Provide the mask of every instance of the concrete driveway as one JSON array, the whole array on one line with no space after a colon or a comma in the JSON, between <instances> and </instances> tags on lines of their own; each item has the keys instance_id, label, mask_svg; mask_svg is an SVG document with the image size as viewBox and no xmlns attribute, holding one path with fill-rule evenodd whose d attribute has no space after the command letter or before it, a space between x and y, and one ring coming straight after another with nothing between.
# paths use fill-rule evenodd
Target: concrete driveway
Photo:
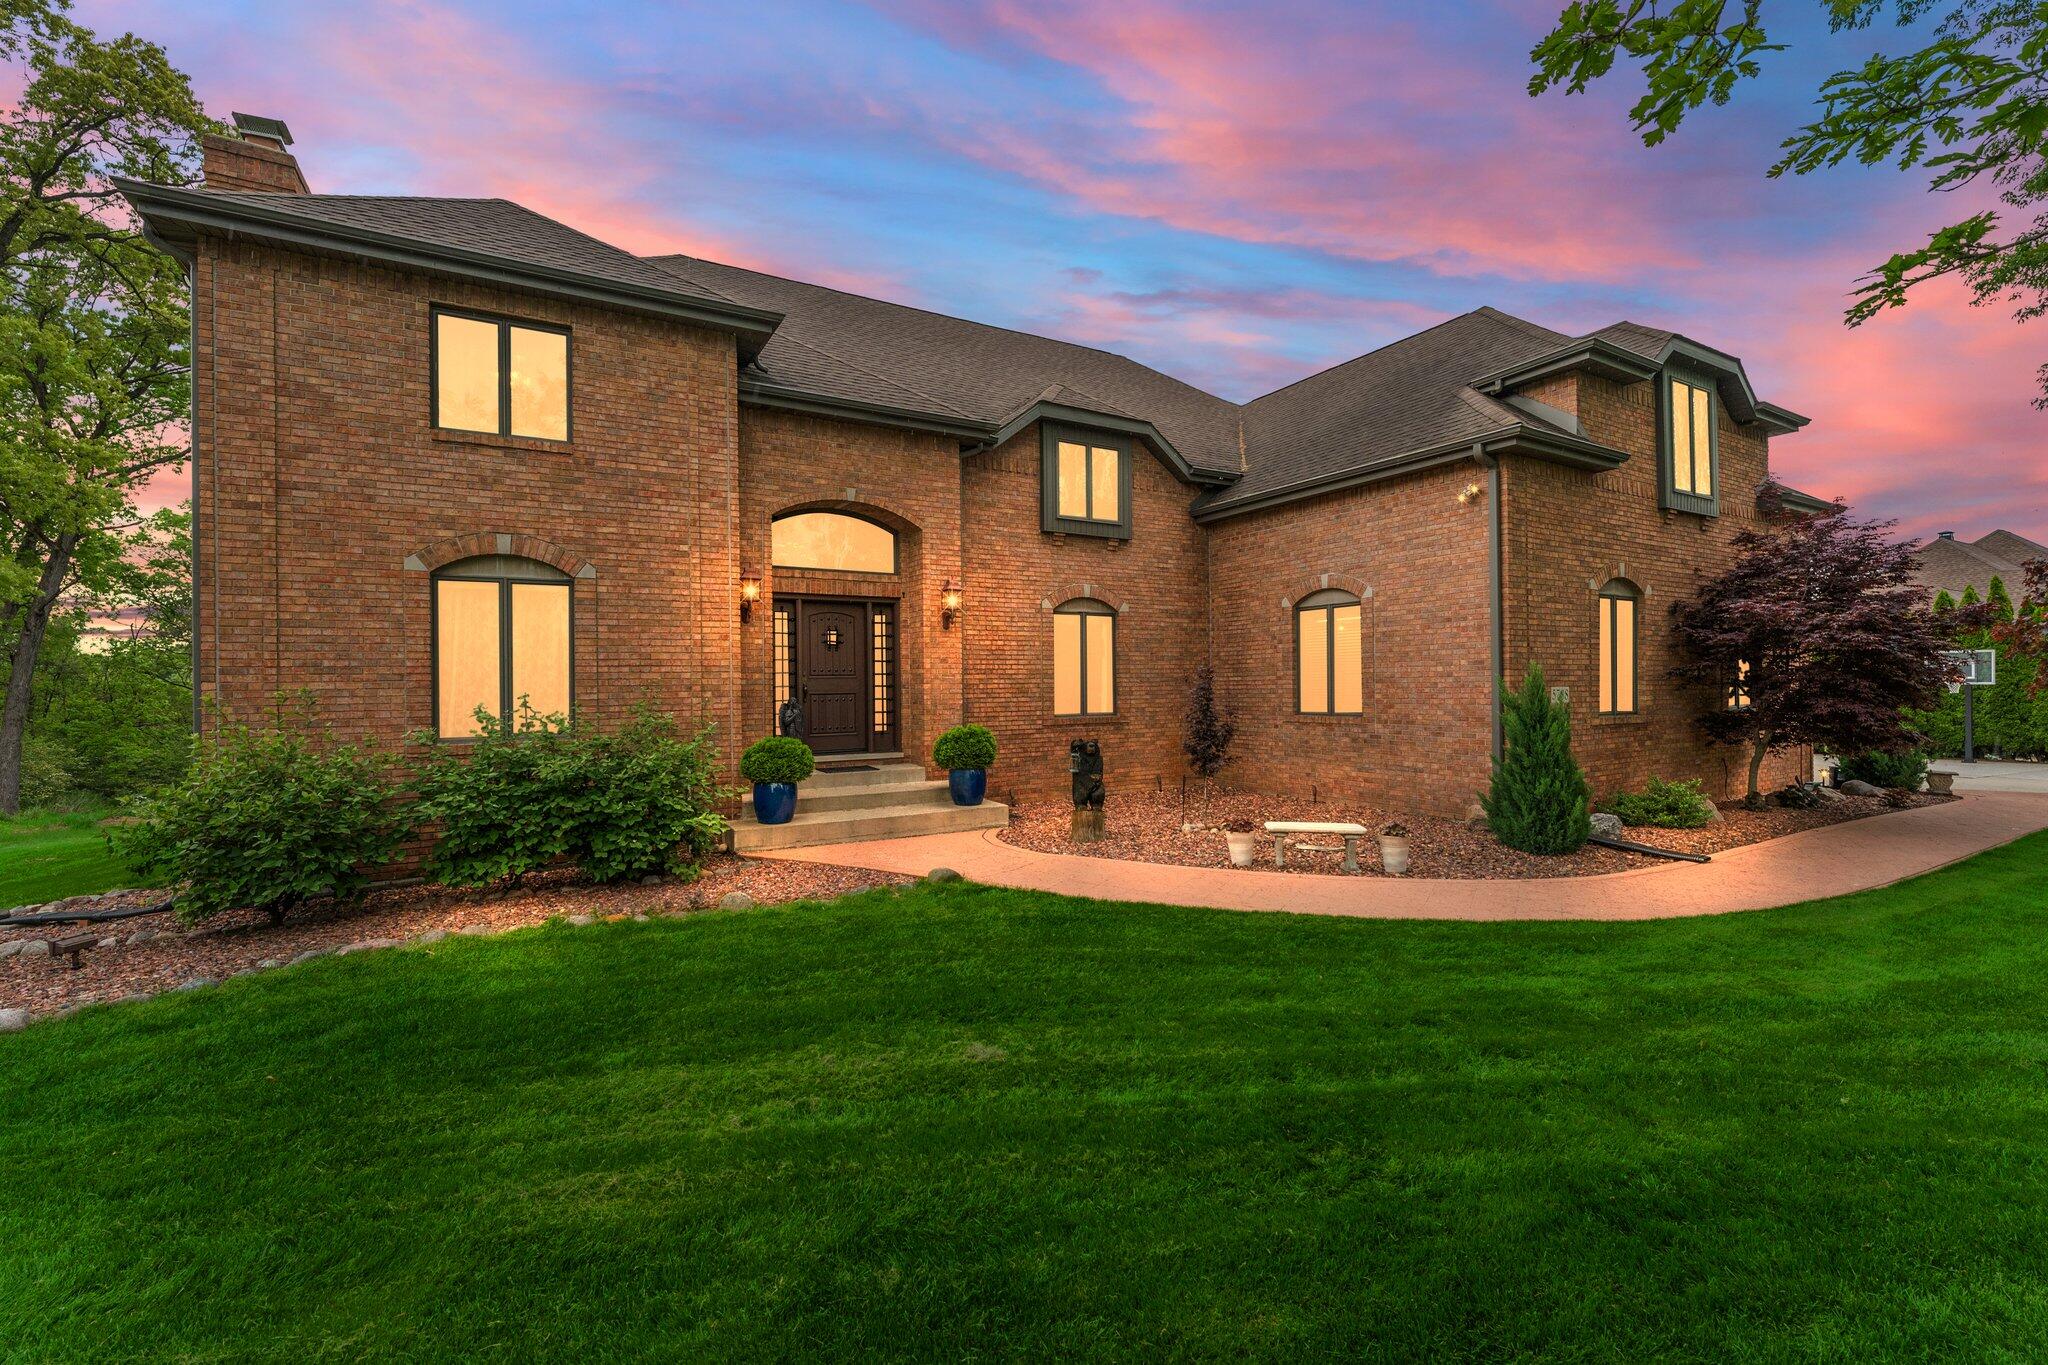
<instances>
[{"instance_id":1,"label":"concrete driveway","mask_svg":"<svg viewBox=\"0 0 2048 1365\"><path fill-rule=\"evenodd\" d=\"M2048 793L2048 763L1981 760L1968 764L1956 758L1939 759L1932 765L1933 769L1957 774L1953 789L1958 792L2008 791Z\"/></svg>"}]
</instances>

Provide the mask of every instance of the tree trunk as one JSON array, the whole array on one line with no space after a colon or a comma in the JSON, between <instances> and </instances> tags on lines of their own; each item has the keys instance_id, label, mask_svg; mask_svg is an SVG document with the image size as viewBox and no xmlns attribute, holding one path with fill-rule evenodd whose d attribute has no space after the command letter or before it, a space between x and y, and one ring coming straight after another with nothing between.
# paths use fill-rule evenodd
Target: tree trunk
<instances>
[{"instance_id":1,"label":"tree trunk","mask_svg":"<svg viewBox=\"0 0 2048 1365\"><path fill-rule=\"evenodd\" d=\"M67 534L58 537L43 565L36 592L20 615L19 633L11 649L11 669L0 711L0 815L13 816L20 812L21 798L23 743L32 694L34 671L50 618L68 576L79 536Z\"/></svg>"},{"instance_id":2,"label":"tree trunk","mask_svg":"<svg viewBox=\"0 0 2048 1365\"><path fill-rule=\"evenodd\" d=\"M1761 796L1759 786L1761 767L1770 747L1771 735L1767 732L1758 735L1754 742L1748 770L1748 785L1745 804L1753 809L1761 805Z\"/></svg>"}]
</instances>

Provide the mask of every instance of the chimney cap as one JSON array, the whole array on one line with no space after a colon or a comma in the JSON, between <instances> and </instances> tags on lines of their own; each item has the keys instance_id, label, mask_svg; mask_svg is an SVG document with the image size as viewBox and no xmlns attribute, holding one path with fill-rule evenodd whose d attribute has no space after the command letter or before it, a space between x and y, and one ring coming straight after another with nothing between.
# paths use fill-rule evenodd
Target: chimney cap
<instances>
[{"instance_id":1,"label":"chimney cap","mask_svg":"<svg viewBox=\"0 0 2048 1365\"><path fill-rule=\"evenodd\" d=\"M245 137L254 137L274 141L282 148L290 146L293 140L285 122L278 119L251 115L236 111L231 114L233 125Z\"/></svg>"},{"instance_id":2,"label":"chimney cap","mask_svg":"<svg viewBox=\"0 0 2048 1365\"><path fill-rule=\"evenodd\" d=\"M1944 540L1955 540L1955 532L1951 530L1945 530L1938 533L1938 538Z\"/></svg>"}]
</instances>

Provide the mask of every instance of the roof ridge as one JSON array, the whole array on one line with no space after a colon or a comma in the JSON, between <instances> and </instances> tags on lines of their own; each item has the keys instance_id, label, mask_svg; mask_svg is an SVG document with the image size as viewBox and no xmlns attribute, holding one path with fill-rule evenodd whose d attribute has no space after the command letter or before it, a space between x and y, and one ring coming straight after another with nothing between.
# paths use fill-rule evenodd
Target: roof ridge
<instances>
[{"instance_id":1,"label":"roof ridge","mask_svg":"<svg viewBox=\"0 0 2048 1365\"><path fill-rule=\"evenodd\" d=\"M1481 305L1466 315L1483 314L1512 325L1546 340L1566 336L1554 330L1489 305Z\"/></svg>"},{"instance_id":2,"label":"roof ridge","mask_svg":"<svg viewBox=\"0 0 2048 1365\"><path fill-rule=\"evenodd\" d=\"M1122 353L1063 338L987 322L976 319L787 276L679 253L641 258L664 268L671 268L666 263L673 260L698 261L721 268L801 286L980 328L1091 352L1133 365L1232 407L1242 406Z\"/></svg>"},{"instance_id":3,"label":"roof ridge","mask_svg":"<svg viewBox=\"0 0 2048 1365\"><path fill-rule=\"evenodd\" d=\"M980 420L973 415L939 398L896 379L881 374L815 344L790 335L778 336L780 344L804 349L823 356L888 386L916 396L935 405L937 410L970 421Z\"/></svg>"},{"instance_id":4,"label":"roof ridge","mask_svg":"<svg viewBox=\"0 0 2048 1365\"><path fill-rule=\"evenodd\" d=\"M562 221L541 213L515 201L499 196L489 196L488 202L503 203L533 217L552 224L583 240L604 248L636 263L648 264L647 259ZM738 305L739 301L723 291L700 282L690 281L697 287L721 301Z\"/></svg>"},{"instance_id":5,"label":"roof ridge","mask_svg":"<svg viewBox=\"0 0 2048 1365\"><path fill-rule=\"evenodd\" d=\"M1487 315L1521 323L1525 327L1535 326L1484 305L1478 308L1447 317L1428 327L1390 340L1370 350L1326 366L1289 383L1252 399L1239 407L1246 409L1305 383L1419 338L1466 318Z\"/></svg>"}]
</instances>

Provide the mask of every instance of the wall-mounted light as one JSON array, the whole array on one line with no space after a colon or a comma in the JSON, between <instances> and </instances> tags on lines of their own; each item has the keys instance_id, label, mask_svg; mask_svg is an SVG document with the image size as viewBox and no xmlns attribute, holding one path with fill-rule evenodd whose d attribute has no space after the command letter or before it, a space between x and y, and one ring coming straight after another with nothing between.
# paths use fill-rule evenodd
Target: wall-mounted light
<instances>
[{"instance_id":1,"label":"wall-mounted light","mask_svg":"<svg viewBox=\"0 0 2048 1365\"><path fill-rule=\"evenodd\" d=\"M1476 482L1470 482L1458 493L1458 501L1462 504L1469 504L1479 498L1482 494L1482 486Z\"/></svg>"},{"instance_id":2,"label":"wall-mounted light","mask_svg":"<svg viewBox=\"0 0 2048 1365\"><path fill-rule=\"evenodd\" d=\"M951 629L961 609L962 595L960 588L949 579L944 583L941 593L941 609L942 629Z\"/></svg>"},{"instance_id":3,"label":"wall-mounted light","mask_svg":"<svg viewBox=\"0 0 2048 1365\"><path fill-rule=\"evenodd\" d=\"M761 577L756 573L743 572L740 578L740 618L743 623L750 621L753 607L759 601L761 594Z\"/></svg>"}]
</instances>

